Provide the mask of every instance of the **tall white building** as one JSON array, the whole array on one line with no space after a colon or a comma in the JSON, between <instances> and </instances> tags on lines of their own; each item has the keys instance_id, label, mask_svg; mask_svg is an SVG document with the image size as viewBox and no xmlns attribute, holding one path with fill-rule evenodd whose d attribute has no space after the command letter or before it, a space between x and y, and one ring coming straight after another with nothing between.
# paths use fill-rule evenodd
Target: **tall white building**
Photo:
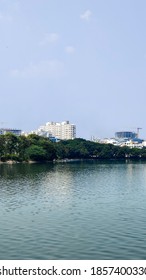
<instances>
[{"instance_id":1,"label":"tall white building","mask_svg":"<svg viewBox=\"0 0 146 280\"><path fill-rule=\"evenodd\" d=\"M70 124L69 121L65 121L63 122L48 122L44 125L39 127L39 128L36 132L37 134L42 135L46 135L48 137L53 137L57 138L61 140L67 140L76 138L76 126L74 124Z\"/></svg>"}]
</instances>

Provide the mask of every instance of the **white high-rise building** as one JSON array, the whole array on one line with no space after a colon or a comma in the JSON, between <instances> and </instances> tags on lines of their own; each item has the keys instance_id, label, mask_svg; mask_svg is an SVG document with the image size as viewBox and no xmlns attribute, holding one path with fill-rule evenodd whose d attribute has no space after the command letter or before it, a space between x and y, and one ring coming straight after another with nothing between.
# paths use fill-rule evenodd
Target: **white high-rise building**
<instances>
[{"instance_id":1,"label":"white high-rise building","mask_svg":"<svg viewBox=\"0 0 146 280\"><path fill-rule=\"evenodd\" d=\"M48 122L44 125L42 126L35 132L40 135L46 134L46 136L50 137L54 137L59 139L62 140L67 140L76 138L76 126L74 124L70 124L69 121L66 121L62 122Z\"/></svg>"}]
</instances>

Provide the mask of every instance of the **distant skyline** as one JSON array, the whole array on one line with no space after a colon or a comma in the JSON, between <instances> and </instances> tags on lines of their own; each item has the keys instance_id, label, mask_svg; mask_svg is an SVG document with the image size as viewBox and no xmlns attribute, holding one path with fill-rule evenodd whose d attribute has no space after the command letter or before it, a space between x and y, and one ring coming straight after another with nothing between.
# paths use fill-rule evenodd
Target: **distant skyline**
<instances>
[{"instance_id":1,"label":"distant skyline","mask_svg":"<svg viewBox=\"0 0 146 280\"><path fill-rule=\"evenodd\" d=\"M126 130L131 131L136 131L137 127L141 127L140 137L146 139L145 105L146 101L146 38L145 34L146 18L146 0L124 0L106 0L102 1L88 0L41 0L0 0L0 75L1 79L0 86L0 126L19 128L25 131L34 130L49 121L59 122L68 120L77 126L77 136L89 139L93 136L98 138L113 137L116 131Z\"/></svg>"}]
</instances>

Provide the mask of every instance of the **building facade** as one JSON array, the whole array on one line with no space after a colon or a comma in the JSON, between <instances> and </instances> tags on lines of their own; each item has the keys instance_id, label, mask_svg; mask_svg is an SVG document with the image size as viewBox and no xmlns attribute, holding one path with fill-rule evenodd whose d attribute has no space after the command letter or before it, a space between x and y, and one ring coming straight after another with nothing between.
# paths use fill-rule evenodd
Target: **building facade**
<instances>
[{"instance_id":1,"label":"building facade","mask_svg":"<svg viewBox=\"0 0 146 280\"><path fill-rule=\"evenodd\" d=\"M0 135L5 135L7 133L11 133L17 136L20 136L22 132L21 130L17 129L4 128L0 128Z\"/></svg>"},{"instance_id":2,"label":"building facade","mask_svg":"<svg viewBox=\"0 0 146 280\"><path fill-rule=\"evenodd\" d=\"M39 127L39 128L35 133L39 135L46 136L49 138L51 137L55 137L56 139L63 140L75 139L76 137L76 126L74 124L70 124L69 121L65 121L63 122L48 122L44 125Z\"/></svg>"},{"instance_id":3,"label":"building facade","mask_svg":"<svg viewBox=\"0 0 146 280\"><path fill-rule=\"evenodd\" d=\"M132 139L137 137L137 133L129 131L119 131L121 132L116 132L115 134L115 138L122 139Z\"/></svg>"}]
</instances>

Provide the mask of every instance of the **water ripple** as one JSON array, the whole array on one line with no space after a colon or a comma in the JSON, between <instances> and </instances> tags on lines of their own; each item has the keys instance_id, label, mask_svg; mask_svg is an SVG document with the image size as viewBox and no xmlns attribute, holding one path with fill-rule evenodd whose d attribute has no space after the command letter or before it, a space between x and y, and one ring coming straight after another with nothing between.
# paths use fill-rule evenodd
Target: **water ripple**
<instances>
[{"instance_id":1,"label":"water ripple","mask_svg":"<svg viewBox=\"0 0 146 280\"><path fill-rule=\"evenodd\" d=\"M82 162L67 164L52 164L16 165L12 166L0 165L0 187L1 191L0 202L0 217L1 221L0 234L0 259L145 259L146 244L145 241L146 228L145 224L146 210L146 188L145 184L146 178L146 164L142 163L136 164L132 163L126 164Z\"/></svg>"}]
</instances>

